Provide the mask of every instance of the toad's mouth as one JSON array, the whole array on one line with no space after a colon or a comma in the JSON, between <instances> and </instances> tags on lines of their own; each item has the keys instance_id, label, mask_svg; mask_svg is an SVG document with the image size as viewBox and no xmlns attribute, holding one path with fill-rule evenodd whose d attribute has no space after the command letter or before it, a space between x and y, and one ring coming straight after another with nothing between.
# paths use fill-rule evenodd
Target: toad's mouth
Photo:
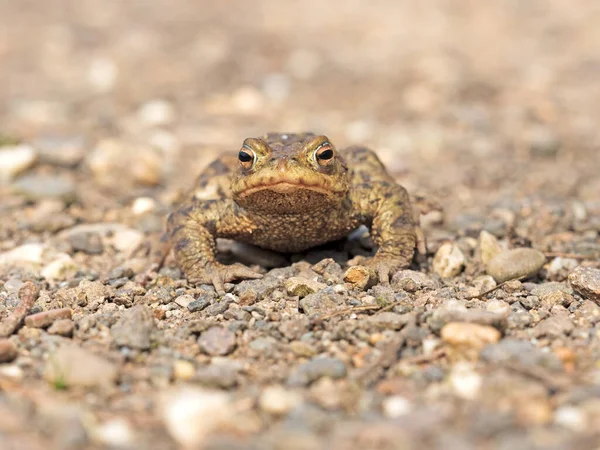
<instances>
[{"instance_id":1,"label":"toad's mouth","mask_svg":"<svg viewBox=\"0 0 600 450\"><path fill-rule=\"evenodd\" d=\"M307 190L329 196L333 195L331 191L321 186L305 184L304 183L285 181L280 181L278 182L261 184L257 186L251 187L243 191L239 196L243 198L258 192L267 190L282 194L291 194L300 191Z\"/></svg>"}]
</instances>

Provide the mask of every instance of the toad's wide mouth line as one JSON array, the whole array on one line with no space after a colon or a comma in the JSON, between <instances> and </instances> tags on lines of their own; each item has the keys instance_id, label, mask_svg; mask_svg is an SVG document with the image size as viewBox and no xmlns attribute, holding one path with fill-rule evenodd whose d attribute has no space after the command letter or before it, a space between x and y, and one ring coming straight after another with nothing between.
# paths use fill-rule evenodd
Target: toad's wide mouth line
<instances>
[{"instance_id":1,"label":"toad's wide mouth line","mask_svg":"<svg viewBox=\"0 0 600 450\"><path fill-rule=\"evenodd\" d=\"M296 192L300 190L308 190L329 196L334 194L329 190L319 186L296 183L285 181L279 181L281 182L270 183L252 187L247 189L240 194L240 197L244 197L260 191L268 190L284 194L288 194Z\"/></svg>"}]
</instances>

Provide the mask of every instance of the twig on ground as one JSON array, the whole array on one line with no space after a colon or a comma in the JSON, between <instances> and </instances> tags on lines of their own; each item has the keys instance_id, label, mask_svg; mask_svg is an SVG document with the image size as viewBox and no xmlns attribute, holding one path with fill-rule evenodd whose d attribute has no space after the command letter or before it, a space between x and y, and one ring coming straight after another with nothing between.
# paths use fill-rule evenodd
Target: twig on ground
<instances>
[{"instance_id":1,"label":"twig on ground","mask_svg":"<svg viewBox=\"0 0 600 450\"><path fill-rule=\"evenodd\" d=\"M586 259L592 260L596 259L595 257L578 254L571 253L555 252L545 252L544 255L549 258L554 258L556 257L573 259L582 260L588 260Z\"/></svg>"},{"instance_id":2,"label":"twig on ground","mask_svg":"<svg viewBox=\"0 0 600 450\"><path fill-rule=\"evenodd\" d=\"M372 311L384 312L392 309L396 306L400 304L399 302L394 302L387 305L364 305L347 308L340 310L321 316L313 317L311 321L312 326L317 325L329 319L354 313Z\"/></svg>"},{"instance_id":3,"label":"twig on ground","mask_svg":"<svg viewBox=\"0 0 600 450\"><path fill-rule=\"evenodd\" d=\"M504 286L508 283L514 281L519 281L525 278L526 277L522 276L520 277L519 277L504 281L493 288L486 291L482 293L472 296L467 297L466 299L468 300L480 298L485 296L499 289Z\"/></svg>"}]
</instances>

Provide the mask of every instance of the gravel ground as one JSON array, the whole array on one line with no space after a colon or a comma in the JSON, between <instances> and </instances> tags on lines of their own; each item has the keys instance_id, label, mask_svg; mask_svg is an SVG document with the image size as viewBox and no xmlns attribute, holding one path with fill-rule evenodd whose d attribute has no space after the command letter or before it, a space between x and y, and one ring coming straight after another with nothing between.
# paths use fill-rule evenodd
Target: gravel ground
<instances>
[{"instance_id":1,"label":"gravel ground","mask_svg":"<svg viewBox=\"0 0 600 450\"><path fill-rule=\"evenodd\" d=\"M0 445L1 449L168 448L237 449L599 449L600 435L600 89L600 4L584 0L398 2L394 1L210 1L26 0L0 3L0 341ZM254 264L266 277L227 286L228 293L220 299L211 286L189 286L172 260L148 283L141 282L166 216L201 169L218 154L237 151L242 139L269 131L325 132L337 146L369 144L422 207L422 222L429 245L429 259L395 275L389 286L344 282L348 261L373 251L365 233L305 254L281 256L220 241L221 258Z\"/></svg>"}]
</instances>

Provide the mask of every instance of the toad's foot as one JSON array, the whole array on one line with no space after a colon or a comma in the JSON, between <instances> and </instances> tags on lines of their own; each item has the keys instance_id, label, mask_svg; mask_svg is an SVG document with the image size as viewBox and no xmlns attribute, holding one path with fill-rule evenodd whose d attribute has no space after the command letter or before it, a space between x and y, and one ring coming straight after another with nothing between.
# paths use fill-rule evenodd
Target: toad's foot
<instances>
[{"instance_id":1,"label":"toad's foot","mask_svg":"<svg viewBox=\"0 0 600 450\"><path fill-rule=\"evenodd\" d=\"M364 265L374 271L377 275L379 279L379 282L385 285L389 284L390 278L394 275L396 271L408 265L401 259L382 256L378 256L376 255L367 262Z\"/></svg>"},{"instance_id":2,"label":"toad's foot","mask_svg":"<svg viewBox=\"0 0 600 450\"><path fill-rule=\"evenodd\" d=\"M230 265L225 265L218 262L211 262L204 266L190 269L186 274L188 281L193 284L212 284L219 295L225 295L224 283L240 279L255 279L260 278L264 275L255 272L242 264L238 263Z\"/></svg>"}]
</instances>

